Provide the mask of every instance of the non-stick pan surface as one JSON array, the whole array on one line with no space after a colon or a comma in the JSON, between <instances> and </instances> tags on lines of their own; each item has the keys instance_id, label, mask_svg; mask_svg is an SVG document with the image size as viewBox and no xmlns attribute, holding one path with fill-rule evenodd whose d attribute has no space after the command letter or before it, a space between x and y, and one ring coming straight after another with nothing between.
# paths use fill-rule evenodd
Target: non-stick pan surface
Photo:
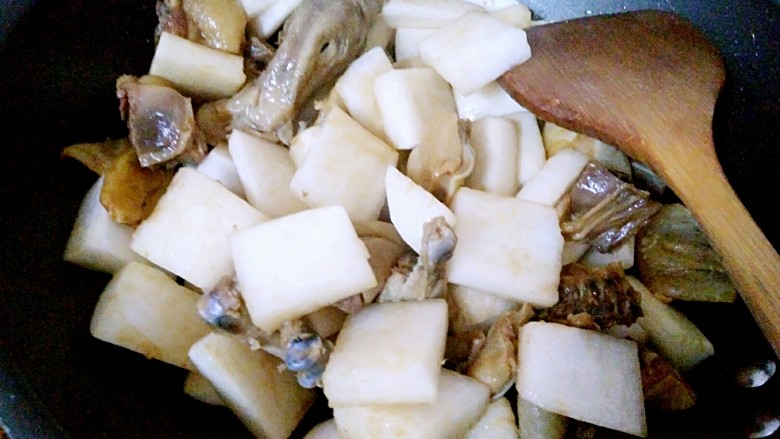
<instances>
[{"instance_id":1,"label":"non-stick pan surface","mask_svg":"<svg viewBox=\"0 0 780 439\"><path fill-rule=\"evenodd\" d=\"M208 407L181 394L184 372L91 338L88 329L92 309L108 277L61 262L61 255L80 201L95 177L76 163L59 160L59 149L71 143L126 135L114 95L114 80L120 73L145 74L153 52L154 0L83 0L3 0L0 5L0 257L0 419L14 439L59 437L90 438L246 437L250 436L226 409ZM637 9L674 10L697 24L722 50L730 78L717 107L714 125L716 146L723 168L739 196L776 248L780 247L780 235L777 173L780 165L780 5L777 0L645 1L529 0L529 6L542 18L551 20ZM700 397L696 409L671 417L650 416L650 436L657 438L712 438L743 437L742 428L758 414L780 415L780 385L774 380L760 389L742 390L732 384L733 369L754 359L775 358L740 303L733 305L692 305L684 308L716 345L717 355L689 376Z\"/></svg>"}]
</instances>

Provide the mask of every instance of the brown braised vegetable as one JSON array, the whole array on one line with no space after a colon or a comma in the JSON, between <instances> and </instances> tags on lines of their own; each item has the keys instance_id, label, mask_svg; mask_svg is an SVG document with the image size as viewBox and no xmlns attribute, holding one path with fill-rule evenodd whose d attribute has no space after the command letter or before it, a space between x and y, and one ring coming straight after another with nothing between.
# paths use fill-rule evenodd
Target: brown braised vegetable
<instances>
[{"instance_id":1,"label":"brown braised vegetable","mask_svg":"<svg viewBox=\"0 0 780 439\"><path fill-rule=\"evenodd\" d=\"M605 330L617 325L630 326L642 315L640 305L640 294L632 288L619 265L613 264L603 268L590 270L576 263L563 266L559 286L559 303L540 312L540 319L587 329Z\"/></svg>"},{"instance_id":2,"label":"brown braised vegetable","mask_svg":"<svg viewBox=\"0 0 780 439\"><path fill-rule=\"evenodd\" d=\"M61 156L76 159L92 171L100 175L104 175L108 170L116 157L125 151L133 149L127 139L113 140L109 139L104 142L75 144L67 147L62 151Z\"/></svg>"},{"instance_id":3,"label":"brown braised vegetable","mask_svg":"<svg viewBox=\"0 0 780 439\"><path fill-rule=\"evenodd\" d=\"M591 162L585 168L570 192L571 204L561 227L565 239L569 241L582 241L591 242L600 252L605 253L615 249L632 236L645 224L648 219L660 209L661 205L649 198L649 193L640 190L631 185L620 180L601 165Z\"/></svg>"},{"instance_id":4,"label":"brown braised vegetable","mask_svg":"<svg viewBox=\"0 0 780 439\"><path fill-rule=\"evenodd\" d=\"M101 190L100 199L101 203L115 222L135 226L150 215L162 195L165 191L173 177L174 171L166 169L154 169L144 168L140 165L135 152L132 148L125 148L122 153L118 155L104 174L105 179Z\"/></svg>"},{"instance_id":5,"label":"brown braised vegetable","mask_svg":"<svg viewBox=\"0 0 780 439\"><path fill-rule=\"evenodd\" d=\"M687 208L680 204L670 204L663 207L660 211L638 235L636 256L642 282L659 298L670 300L722 302L733 302L736 298L737 292L722 264L722 259L712 248L709 240Z\"/></svg>"},{"instance_id":6,"label":"brown braised vegetable","mask_svg":"<svg viewBox=\"0 0 780 439\"><path fill-rule=\"evenodd\" d=\"M671 362L658 354L648 350L642 350L640 354L641 376L643 392L646 403L650 406L663 411L675 411L688 409L694 405L696 400L696 395L679 372L674 367Z\"/></svg>"}]
</instances>

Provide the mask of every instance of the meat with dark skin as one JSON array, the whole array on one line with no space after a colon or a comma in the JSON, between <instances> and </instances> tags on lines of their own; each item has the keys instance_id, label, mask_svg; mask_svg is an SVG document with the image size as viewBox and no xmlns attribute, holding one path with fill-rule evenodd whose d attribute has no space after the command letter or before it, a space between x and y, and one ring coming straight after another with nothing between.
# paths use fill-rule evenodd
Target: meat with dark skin
<instances>
[{"instance_id":1,"label":"meat with dark skin","mask_svg":"<svg viewBox=\"0 0 780 439\"><path fill-rule=\"evenodd\" d=\"M117 96L120 101L120 112L122 119L127 121L130 142L135 149L140 163L143 167L151 167L158 164L175 165L179 163L197 163L204 157L207 151L206 143L196 125L191 100L185 97L172 88L160 85L144 84L129 76L122 76L117 82Z\"/></svg>"},{"instance_id":2,"label":"meat with dark skin","mask_svg":"<svg viewBox=\"0 0 780 439\"><path fill-rule=\"evenodd\" d=\"M640 305L640 294L631 287L619 265L615 264L599 269L590 270L578 264L570 264L563 267L559 285L559 303L540 312L540 316L542 320L588 329L605 330L617 325L630 326L642 315Z\"/></svg>"},{"instance_id":3,"label":"meat with dark skin","mask_svg":"<svg viewBox=\"0 0 780 439\"><path fill-rule=\"evenodd\" d=\"M372 19L381 11L383 0L310 0L300 4L286 21L280 35L280 46L268 66L258 78L239 92L231 102L229 108L234 117L236 126L262 132L272 132L293 120L305 102L322 86L329 83L344 71L348 66L363 50Z\"/></svg>"}]
</instances>

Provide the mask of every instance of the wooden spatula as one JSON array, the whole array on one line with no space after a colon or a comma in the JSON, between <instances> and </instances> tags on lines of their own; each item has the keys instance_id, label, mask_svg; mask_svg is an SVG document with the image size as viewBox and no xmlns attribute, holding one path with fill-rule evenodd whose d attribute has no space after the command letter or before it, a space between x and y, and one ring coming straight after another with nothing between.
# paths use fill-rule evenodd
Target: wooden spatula
<instances>
[{"instance_id":1,"label":"wooden spatula","mask_svg":"<svg viewBox=\"0 0 780 439\"><path fill-rule=\"evenodd\" d=\"M715 103L725 79L724 67L717 51L693 26L674 14L657 11L646 11L585 18L536 27L527 31L532 53L530 60L506 73L499 81L513 98L540 117L571 130L584 133L618 147L634 158L646 163L664 179L696 217L718 251L742 297L777 354L780 354L780 257L750 216L726 180L715 153L712 136L712 119Z\"/></svg>"}]
</instances>

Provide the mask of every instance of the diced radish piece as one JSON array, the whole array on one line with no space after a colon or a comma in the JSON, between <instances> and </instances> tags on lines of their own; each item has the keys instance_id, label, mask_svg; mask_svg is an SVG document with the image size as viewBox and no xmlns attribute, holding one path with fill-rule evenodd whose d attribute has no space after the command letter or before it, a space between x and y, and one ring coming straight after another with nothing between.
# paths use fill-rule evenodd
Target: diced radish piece
<instances>
[{"instance_id":1,"label":"diced radish piece","mask_svg":"<svg viewBox=\"0 0 780 439\"><path fill-rule=\"evenodd\" d=\"M181 168L176 174L166 192L161 198L152 214L137 227L131 242L131 249L161 267L181 277L201 289L209 289L218 283L221 278L232 273L233 267L229 236L235 232L264 221L268 218L217 182L193 169Z\"/></svg>"},{"instance_id":2,"label":"diced radish piece","mask_svg":"<svg viewBox=\"0 0 780 439\"><path fill-rule=\"evenodd\" d=\"M262 12L266 10L272 5L279 0L241 0L241 3L246 13L247 17L254 17L258 15Z\"/></svg>"},{"instance_id":3,"label":"diced radish piece","mask_svg":"<svg viewBox=\"0 0 780 439\"><path fill-rule=\"evenodd\" d=\"M411 149L419 145L438 128L430 121L437 118L444 113L455 113L455 102L450 87L436 72L429 68L412 68L386 72L376 78L374 91L386 134L396 149Z\"/></svg>"},{"instance_id":4,"label":"diced radish piece","mask_svg":"<svg viewBox=\"0 0 780 439\"><path fill-rule=\"evenodd\" d=\"M529 112L519 112L508 116L518 123L520 136L518 160L518 181L522 187L535 176L544 165L546 161L546 156L541 134L536 116Z\"/></svg>"},{"instance_id":5,"label":"diced radish piece","mask_svg":"<svg viewBox=\"0 0 780 439\"><path fill-rule=\"evenodd\" d=\"M173 83L178 90L188 95L199 97L208 100L212 100L231 96L243 85L246 79L243 69L243 57L204 46L172 34L163 32L160 37L151 65L149 73L166 79Z\"/></svg>"},{"instance_id":6,"label":"diced radish piece","mask_svg":"<svg viewBox=\"0 0 780 439\"><path fill-rule=\"evenodd\" d=\"M489 12L493 17L497 18L506 23L521 29L526 29L530 27L532 14L530 10L527 6L513 2L514 4Z\"/></svg>"},{"instance_id":7,"label":"diced radish piece","mask_svg":"<svg viewBox=\"0 0 780 439\"><path fill-rule=\"evenodd\" d=\"M643 398L637 344L631 341L616 338L599 332L544 322L531 322L521 327L518 348L517 390L520 396L529 402L546 410L589 423L642 437L646 437L645 408Z\"/></svg>"},{"instance_id":8,"label":"diced radish piece","mask_svg":"<svg viewBox=\"0 0 780 439\"><path fill-rule=\"evenodd\" d=\"M189 351L189 356L199 371L215 388L225 403L251 432L258 437L273 439L284 439L290 436L316 398L316 393L298 385L295 374L288 371L280 371L281 360L262 350L252 350L240 340L226 335L211 333L195 343Z\"/></svg>"},{"instance_id":9,"label":"diced radish piece","mask_svg":"<svg viewBox=\"0 0 780 439\"><path fill-rule=\"evenodd\" d=\"M559 150L569 148L574 148L585 154L591 159L600 163L615 174L629 176L632 174L631 165L627 157L623 152L612 146L591 137L568 130L549 122L546 122L542 134L545 149L550 157L556 154Z\"/></svg>"},{"instance_id":10,"label":"diced radish piece","mask_svg":"<svg viewBox=\"0 0 780 439\"><path fill-rule=\"evenodd\" d=\"M356 233L345 210L340 205L308 210L278 218L234 234L231 240L237 278L242 288L245 302L254 324L268 332L278 329L285 321L303 316L325 306L375 286L377 282L367 260L368 252Z\"/></svg>"},{"instance_id":11,"label":"diced radish piece","mask_svg":"<svg viewBox=\"0 0 780 439\"><path fill-rule=\"evenodd\" d=\"M455 232L458 241L448 267L449 279L451 283L490 292L514 300L526 302L539 307L549 307L558 301L558 288L563 242L557 216L553 208L515 198L495 195L462 187L456 194L451 206L456 218Z\"/></svg>"},{"instance_id":12,"label":"diced radish piece","mask_svg":"<svg viewBox=\"0 0 780 439\"><path fill-rule=\"evenodd\" d=\"M244 190L237 172L235 164L226 145L214 147L198 166L197 170L203 174L221 183L232 192L242 198L245 198Z\"/></svg>"},{"instance_id":13,"label":"diced radish piece","mask_svg":"<svg viewBox=\"0 0 780 439\"><path fill-rule=\"evenodd\" d=\"M189 373L185 379L183 389L186 394L197 400L211 405L224 406L224 403L210 382L201 374L193 371Z\"/></svg>"},{"instance_id":14,"label":"diced radish piece","mask_svg":"<svg viewBox=\"0 0 780 439\"><path fill-rule=\"evenodd\" d=\"M568 419L558 414L547 411L533 404L518 396L517 401L517 411L518 425L524 439L565 439L568 423Z\"/></svg>"},{"instance_id":15,"label":"diced radish piece","mask_svg":"<svg viewBox=\"0 0 780 439\"><path fill-rule=\"evenodd\" d=\"M500 314L518 307L518 302L486 292L458 285L450 285L449 290L449 299L453 305L450 314L450 327L453 332L463 332L477 328L486 332Z\"/></svg>"},{"instance_id":16,"label":"diced radish piece","mask_svg":"<svg viewBox=\"0 0 780 439\"><path fill-rule=\"evenodd\" d=\"M376 78L381 74L394 69L383 48L375 47L364 54L352 63L336 83L334 89L343 101L351 116L365 128L377 137L381 139L385 137L381 114L374 95L374 85Z\"/></svg>"},{"instance_id":17,"label":"diced radish piece","mask_svg":"<svg viewBox=\"0 0 780 439\"><path fill-rule=\"evenodd\" d=\"M629 269L634 265L635 241L633 236L619 247L608 253L601 253L595 248L590 248L582 257L580 262L587 267L594 268L600 268L605 267L611 264L617 264L625 270Z\"/></svg>"},{"instance_id":18,"label":"diced radish piece","mask_svg":"<svg viewBox=\"0 0 780 439\"><path fill-rule=\"evenodd\" d=\"M334 107L330 110L321 126L321 136L299 138L296 143L312 141L313 145L304 147L308 152L305 159L300 163L290 183L290 189L302 201L310 207L318 207L338 205L344 207L353 221L368 221L377 219L385 200L384 171L387 166L396 166L399 153L364 128L340 109Z\"/></svg>"},{"instance_id":19,"label":"diced radish piece","mask_svg":"<svg viewBox=\"0 0 780 439\"><path fill-rule=\"evenodd\" d=\"M513 410L508 400L503 397L493 401L489 404L485 413L479 421L465 435L464 439L510 439L517 438L519 433L517 428Z\"/></svg>"},{"instance_id":20,"label":"diced radish piece","mask_svg":"<svg viewBox=\"0 0 780 439\"><path fill-rule=\"evenodd\" d=\"M562 262L564 266L570 263L577 262L590 248L590 244L583 242L565 241L563 248Z\"/></svg>"},{"instance_id":21,"label":"diced radish piece","mask_svg":"<svg viewBox=\"0 0 780 439\"><path fill-rule=\"evenodd\" d=\"M447 333L447 303L441 299L372 304L349 316L340 333L323 375L323 389L331 407L373 405L430 403L436 400L440 373Z\"/></svg>"},{"instance_id":22,"label":"diced radish piece","mask_svg":"<svg viewBox=\"0 0 780 439\"><path fill-rule=\"evenodd\" d=\"M437 28L455 20L470 11L476 10L480 8L461 0L390 0L384 5L382 13L391 28Z\"/></svg>"},{"instance_id":23,"label":"diced radish piece","mask_svg":"<svg viewBox=\"0 0 780 439\"><path fill-rule=\"evenodd\" d=\"M513 67L523 63L531 57L531 51L524 31L507 24L481 11L472 11L457 20L441 28L420 42L418 46L422 60L432 67L453 86L456 91L463 94L470 94L491 82Z\"/></svg>"},{"instance_id":24,"label":"diced radish piece","mask_svg":"<svg viewBox=\"0 0 780 439\"><path fill-rule=\"evenodd\" d=\"M424 224L438 216L442 216L449 225L454 226L455 222L455 217L452 211L432 195L409 178L393 167L387 167L385 181L387 193L387 201L390 213L390 217L398 232L407 244L419 254L421 250Z\"/></svg>"},{"instance_id":25,"label":"diced radish piece","mask_svg":"<svg viewBox=\"0 0 780 439\"><path fill-rule=\"evenodd\" d=\"M64 260L90 269L110 273L115 272L131 261L142 261L143 259L129 248L133 229L128 226L114 222L100 202L100 195L103 179L99 178L87 193L82 203L63 255Z\"/></svg>"},{"instance_id":26,"label":"diced radish piece","mask_svg":"<svg viewBox=\"0 0 780 439\"><path fill-rule=\"evenodd\" d=\"M473 121L490 116L504 116L520 112L528 112L512 98L506 92L497 82L491 82L483 87L467 95L463 95L455 91L454 95L459 116L461 119Z\"/></svg>"},{"instance_id":27,"label":"diced radish piece","mask_svg":"<svg viewBox=\"0 0 780 439\"><path fill-rule=\"evenodd\" d=\"M419 56L418 42L430 35L436 29L418 28L410 28L404 27L396 29L395 40L395 57L396 61L399 61Z\"/></svg>"},{"instance_id":28,"label":"diced radish piece","mask_svg":"<svg viewBox=\"0 0 780 439\"><path fill-rule=\"evenodd\" d=\"M466 181L466 185L471 188L501 195L511 196L517 193L519 185L517 181L518 149L519 144L517 124L513 121L508 119L495 117L485 117L472 123L469 141L475 152L475 162L473 171Z\"/></svg>"},{"instance_id":29,"label":"diced radish piece","mask_svg":"<svg viewBox=\"0 0 780 439\"><path fill-rule=\"evenodd\" d=\"M486 11L491 12L497 11L513 5L518 5L518 0L464 0L485 9Z\"/></svg>"},{"instance_id":30,"label":"diced radish piece","mask_svg":"<svg viewBox=\"0 0 780 439\"><path fill-rule=\"evenodd\" d=\"M249 203L260 211L272 217L278 217L304 210L308 207L298 199L290 190L289 186L295 171L295 166L290 157L288 149L282 146L238 130L233 130L229 138L229 152L234 159L236 168Z\"/></svg>"},{"instance_id":31,"label":"diced radish piece","mask_svg":"<svg viewBox=\"0 0 780 439\"><path fill-rule=\"evenodd\" d=\"M588 161L588 157L576 150L570 149L563 149L554 156L550 158L533 178L525 184L517 195L517 198L549 206L554 206L567 193L578 178Z\"/></svg>"},{"instance_id":32,"label":"diced radish piece","mask_svg":"<svg viewBox=\"0 0 780 439\"><path fill-rule=\"evenodd\" d=\"M334 419L330 419L317 425L304 436L304 439L340 439L336 424Z\"/></svg>"},{"instance_id":33,"label":"diced radish piece","mask_svg":"<svg viewBox=\"0 0 780 439\"><path fill-rule=\"evenodd\" d=\"M295 9L301 4L302 0L277 0L256 16L250 19L248 24L254 35L258 36L262 39L266 39L274 34L278 30L279 30L284 22Z\"/></svg>"},{"instance_id":34,"label":"diced radish piece","mask_svg":"<svg viewBox=\"0 0 780 439\"><path fill-rule=\"evenodd\" d=\"M419 438L432 439L441 439L462 438L472 425L478 421L484 413L488 404L489 391L487 386L476 380L448 370L442 370L435 401L430 403L340 407L334 408L334 416L341 439L415 439Z\"/></svg>"},{"instance_id":35,"label":"diced radish piece","mask_svg":"<svg viewBox=\"0 0 780 439\"><path fill-rule=\"evenodd\" d=\"M193 369L186 353L192 344L208 333L209 328L199 317L197 311L198 294L193 291L179 285L165 273L155 268L136 262L132 262L116 273L103 292L97 304L91 321L90 332L96 338L140 353L148 357L160 360L184 368Z\"/></svg>"}]
</instances>

